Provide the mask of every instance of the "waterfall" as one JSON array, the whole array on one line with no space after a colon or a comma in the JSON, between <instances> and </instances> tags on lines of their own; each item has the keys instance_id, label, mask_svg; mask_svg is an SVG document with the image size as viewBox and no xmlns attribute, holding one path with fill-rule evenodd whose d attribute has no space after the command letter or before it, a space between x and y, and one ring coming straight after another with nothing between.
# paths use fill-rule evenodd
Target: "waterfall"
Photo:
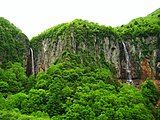
<instances>
[{"instance_id":1,"label":"waterfall","mask_svg":"<svg viewBox=\"0 0 160 120\"><path fill-rule=\"evenodd\" d=\"M125 54L126 66L126 73L127 79L127 83L133 83L131 75L130 65L130 61L128 52L126 46L124 42L122 42Z\"/></svg>"},{"instance_id":2,"label":"waterfall","mask_svg":"<svg viewBox=\"0 0 160 120\"><path fill-rule=\"evenodd\" d=\"M32 48L30 48L30 52L31 60L31 73L34 74L34 61L33 52Z\"/></svg>"}]
</instances>

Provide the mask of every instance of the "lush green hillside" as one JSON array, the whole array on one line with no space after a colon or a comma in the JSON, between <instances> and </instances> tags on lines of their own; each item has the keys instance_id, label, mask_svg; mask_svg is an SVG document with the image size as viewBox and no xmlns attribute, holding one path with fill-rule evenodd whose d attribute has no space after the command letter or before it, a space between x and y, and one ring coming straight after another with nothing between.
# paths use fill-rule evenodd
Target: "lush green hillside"
<instances>
[{"instance_id":1,"label":"lush green hillside","mask_svg":"<svg viewBox=\"0 0 160 120\"><path fill-rule=\"evenodd\" d=\"M160 9L157 9L157 10L150 14L145 17L143 17L137 18L133 20L126 25L122 25L122 26L117 28L118 32L119 35L123 38L131 39L137 37L141 37L156 36L160 34Z\"/></svg>"},{"instance_id":2,"label":"lush green hillside","mask_svg":"<svg viewBox=\"0 0 160 120\"><path fill-rule=\"evenodd\" d=\"M79 19L53 27L43 32L39 35L33 38L30 43L33 49L35 64L39 65L39 63L45 63L45 58L48 57L46 63L51 59L47 55L54 52L57 54L53 49L65 49L47 69L41 69L38 74L27 76L23 61L25 57L24 53L27 51L28 45L28 40L19 29L3 18L0 18L0 62L2 62L0 69L0 119L5 120L83 120L152 120L160 120L160 108L157 103L159 99L160 94L157 88L154 84L152 80L148 79L137 88L133 84L120 83L116 77L117 72L114 66L114 61L110 62L105 61L104 54L103 52L108 53L110 49L113 52L119 44L118 40L123 40L137 37L158 36L160 28L159 20L160 10L158 10L144 18L139 18L132 21L128 24L121 27L115 28L108 27L94 23ZM104 43L109 41L108 47L110 48L105 51L104 47ZM84 46L88 49L79 48ZM145 51L149 52L148 47ZM30 55L30 59L34 57ZM63 48L60 46L66 46ZM112 57L115 54L111 54ZM60 41L65 41L64 43Z\"/></svg>"},{"instance_id":3,"label":"lush green hillside","mask_svg":"<svg viewBox=\"0 0 160 120\"><path fill-rule=\"evenodd\" d=\"M22 33L23 32L7 20L1 17L0 18L0 63L1 67L5 68L8 65L13 62L19 62L23 64L24 64L25 59L26 56L29 43L29 41L27 37Z\"/></svg>"},{"instance_id":4,"label":"lush green hillside","mask_svg":"<svg viewBox=\"0 0 160 120\"><path fill-rule=\"evenodd\" d=\"M111 72L109 69L100 68L98 69L90 69L90 67L81 67L76 65L69 62L64 62L52 66L45 72L39 73L36 77L32 76L29 78L23 76L26 76L22 68L17 64L15 64L5 72L1 70L0 72L1 76L1 80L8 80L5 78L10 78L8 81L0 84L1 89L0 100L0 118L4 119L25 119L23 120L32 119L45 119L62 120L71 119L75 120L80 119L89 119L102 120L106 119L110 120L117 119L122 120L124 119L149 120L156 118L157 120L159 119L157 111L156 109L153 109L159 97L159 94L157 90L152 81L148 81L143 84L140 90L136 89L134 86L126 84L120 84L115 81ZM20 78L15 80L14 75ZM8 83L12 83L10 87L4 87L11 84ZM23 88L18 90L11 88Z\"/></svg>"},{"instance_id":5,"label":"lush green hillside","mask_svg":"<svg viewBox=\"0 0 160 120\"><path fill-rule=\"evenodd\" d=\"M103 38L107 36L106 35L110 36L114 35L114 29L111 27L107 27L103 25L99 25L98 23L90 22L86 20L78 19L76 19L72 21L72 22L60 24L56 26L50 28L41 33L37 36L32 38L31 43L37 40L42 40L47 38L51 38L55 39L60 36L64 37L68 36L69 37L71 32L74 32L75 34L75 38L79 41L83 41L84 39L88 39L88 42L93 36L97 36L99 40ZM84 36L88 38L85 38L83 37L84 33L86 35Z\"/></svg>"},{"instance_id":6,"label":"lush green hillside","mask_svg":"<svg viewBox=\"0 0 160 120\"><path fill-rule=\"evenodd\" d=\"M80 54L84 54L82 52L88 52L87 50L85 51L82 48L78 49L78 47L79 45L84 43L86 46L87 47L88 45L91 52L95 47L94 43L96 38L96 44L101 44L102 47L102 39L106 38L104 37L109 37L110 39L115 40L115 37L117 37L116 33L113 28L104 26L105 25L99 25L99 24L87 21L87 20L76 19L71 22L61 24L50 28L46 30L37 36L32 38L31 41L31 45L34 51L35 57L36 59L38 56L38 54L42 52L43 45L42 42L46 40L48 40L49 44L48 46L52 49L53 44L57 42L59 40L68 42L65 44L67 44L64 49L64 52L71 52L73 48L73 45L71 48L70 42L71 40L71 44L74 43L77 51L75 52L81 52ZM95 56L93 52L91 56L90 54L89 57L91 57ZM90 62L89 60L88 62ZM92 47L94 48L91 48ZM86 55L85 56L86 58Z\"/></svg>"},{"instance_id":7,"label":"lush green hillside","mask_svg":"<svg viewBox=\"0 0 160 120\"><path fill-rule=\"evenodd\" d=\"M58 25L50 28L43 32L37 36L32 38L31 41L31 45L33 49L34 53L36 71L37 73L40 68L41 70L40 65L49 67L53 62L60 62L64 61L69 58L73 62L75 62L82 65L93 66L98 66L103 67L107 65L112 66L110 63L106 63L105 60L103 47L104 39L108 38L113 41L115 41L117 36L116 33L113 28L102 25L84 20L78 19L76 19L71 22Z\"/></svg>"}]
</instances>

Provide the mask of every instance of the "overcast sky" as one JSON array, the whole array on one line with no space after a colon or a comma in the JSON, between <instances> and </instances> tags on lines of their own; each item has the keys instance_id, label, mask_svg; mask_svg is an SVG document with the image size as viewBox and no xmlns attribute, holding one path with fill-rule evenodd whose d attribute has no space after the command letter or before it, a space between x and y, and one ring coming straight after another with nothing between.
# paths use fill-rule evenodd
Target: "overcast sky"
<instances>
[{"instance_id":1,"label":"overcast sky","mask_svg":"<svg viewBox=\"0 0 160 120\"><path fill-rule=\"evenodd\" d=\"M0 16L5 18L7 19L18 27L30 38L31 38L41 32L48 28L58 24L61 23L70 21L79 18L99 23L100 24L108 25L112 26L116 26L128 23L131 20L137 17L144 16L145 16L150 13L159 8L160 8L160 0L0 0Z\"/></svg>"}]
</instances>

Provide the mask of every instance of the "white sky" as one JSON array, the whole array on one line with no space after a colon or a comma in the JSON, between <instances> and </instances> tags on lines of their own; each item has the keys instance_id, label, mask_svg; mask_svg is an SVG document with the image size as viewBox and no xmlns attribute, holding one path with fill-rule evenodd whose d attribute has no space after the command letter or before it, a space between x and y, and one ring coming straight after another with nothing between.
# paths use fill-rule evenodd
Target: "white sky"
<instances>
[{"instance_id":1,"label":"white sky","mask_svg":"<svg viewBox=\"0 0 160 120\"><path fill-rule=\"evenodd\" d=\"M131 20L137 17L145 16L150 13L159 8L160 8L160 0L0 0L0 17L4 17L21 29L29 38L31 38L39 33L52 26L56 25L60 23L67 22L77 18L79 18L95 22L106 25L115 26L125 24L129 22Z\"/></svg>"}]
</instances>

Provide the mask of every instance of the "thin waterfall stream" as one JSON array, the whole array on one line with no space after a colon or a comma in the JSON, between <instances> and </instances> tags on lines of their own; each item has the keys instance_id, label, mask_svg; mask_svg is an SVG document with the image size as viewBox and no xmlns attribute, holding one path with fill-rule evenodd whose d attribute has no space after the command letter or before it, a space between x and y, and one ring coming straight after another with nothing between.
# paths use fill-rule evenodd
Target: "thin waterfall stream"
<instances>
[{"instance_id":1,"label":"thin waterfall stream","mask_svg":"<svg viewBox=\"0 0 160 120\"><path fill-rule=\"evenodd\" d=\"M31 47L30 49L31 61L31 71L33 75L34 73L34 62L33 51Z\"/></svg>"},{"instance_id":2,"label":"thin waterfall stream","mask_svg":"<svg viewBox=\"0 0 160 120\"><path fill-rule=\"evenodd\" d=\"M130 65L130 61L129 56L126 46L127 45L123 42L122 42L125 54L126 66L125 70L126 69L127 83L133 83L131 74Z\"/></svg>"}]
</instances>

